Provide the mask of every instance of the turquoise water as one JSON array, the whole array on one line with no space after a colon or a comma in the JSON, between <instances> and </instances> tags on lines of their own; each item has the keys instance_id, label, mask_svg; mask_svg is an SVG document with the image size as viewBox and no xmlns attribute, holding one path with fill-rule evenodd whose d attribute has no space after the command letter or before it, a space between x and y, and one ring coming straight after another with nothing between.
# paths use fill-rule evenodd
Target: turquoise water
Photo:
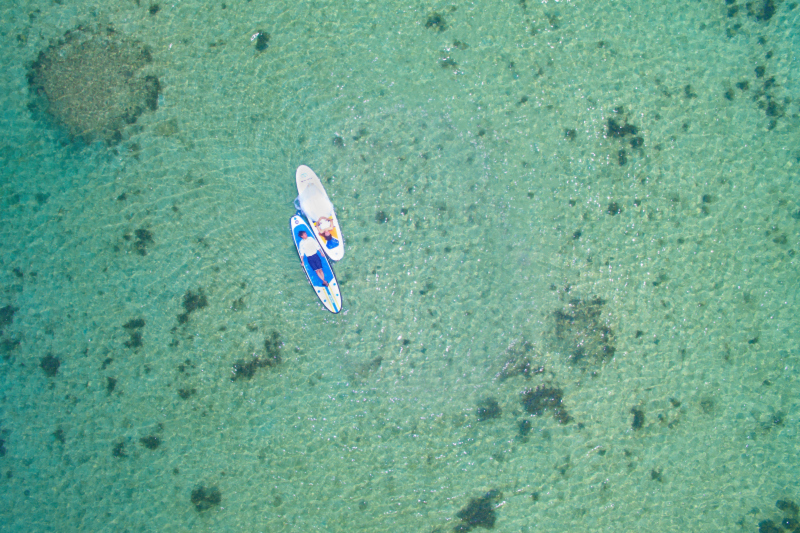
<instances>
[{"instance_id":1,"label":"turquoise water","mask_svg":"<svg viewBox=\"0 0 800 533\"><path fill-rule=\"evenodd\" d=\"M0 528L4 531L450 531L470 528L467 506L496 531L757 531L759 522L794 518L791 502L800 503L798 445L800 186L800 6L795 2L699 2L473 2L469 3L189 1L151 4L65 1L6 4L2 9L1 263ZM159 107L123 129L117 143L84 143L30 110L28 72L41 51L77 26L107 25L152 49L147 72L160 79ZM343 227L347 254L336 266L344 301L343 313L332 316L320 306L299 265L288 228L299 164L308 164L323 178ZM267 49L257 50L258 32L270 35Z\"/></svg>"}]
</instances>

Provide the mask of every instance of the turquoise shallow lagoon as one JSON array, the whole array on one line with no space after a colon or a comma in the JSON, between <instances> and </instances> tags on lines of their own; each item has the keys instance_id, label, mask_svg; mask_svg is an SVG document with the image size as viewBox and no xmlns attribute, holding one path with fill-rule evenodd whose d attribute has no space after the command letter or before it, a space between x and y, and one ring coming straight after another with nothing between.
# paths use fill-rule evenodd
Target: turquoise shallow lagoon
<instances>
[{"instance_id":1,"label":"turquoise shallow lagoon","mask_svg":"<svg viewBox=\"0 0 800 533\"><path fill-rule=\"evenodd\" d=\"M6 2L0 9L0 180L0 531L349 532L552 531L750 531L799 518L800 270L800 7L796 1L526 1L445 3L340 1L58 1ZM146 74L158 78L157 110L145 109L108 142L77 139L35 104L29 76L41 52L78 27L147 46ZM335 267L345 301L341 315L326 313L305 280L289 232L296 168L307 163L323 178L343 227L347 254ZM85 102L104 104L117 83L86 85Z\"/></svg>"}]
</instances>

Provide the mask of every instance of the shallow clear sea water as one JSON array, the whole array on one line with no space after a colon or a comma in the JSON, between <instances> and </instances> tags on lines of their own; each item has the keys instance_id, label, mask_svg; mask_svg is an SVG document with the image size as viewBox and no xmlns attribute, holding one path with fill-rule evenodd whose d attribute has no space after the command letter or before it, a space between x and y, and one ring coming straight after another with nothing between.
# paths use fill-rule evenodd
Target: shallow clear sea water
<instances>
[{"instance_id":1,"label":"shallow clear sea water","mask_svg":"<svg viewBox=\"0 0 800 533\"><path fill-rule=\"evenodd\" d=\"M0 531L32 531L450 531L469 526L462 511L475 503L494 531L757 531L759 522L795 518L789 502L799 502L800 262L800 6L794 2L705 1L308 2L216 1L141 2L62 1L7 2L1 7L0 208ZM40 52L76 26L110 25L121 35L149 45L153 59L146 69L160 80L159 106L123 130L120 142L84 144L29 110L28 71ZM321 307L303 276L288 229L299 164L308 164L323 178L343 227L347 254L336 266L345 310L334 316ZM542 387L561 390L561 404L530 415L523 400ZM234 365L278 354L282 362L232 382ZM199 511L191 499L201 487L221 498ZM186 295L204 296L208 305L186 310ZM51 377L41 365L47 356L62 363ZM256 51L256 33L270 33L268 49Z\"/></svg>"}]
</instances>

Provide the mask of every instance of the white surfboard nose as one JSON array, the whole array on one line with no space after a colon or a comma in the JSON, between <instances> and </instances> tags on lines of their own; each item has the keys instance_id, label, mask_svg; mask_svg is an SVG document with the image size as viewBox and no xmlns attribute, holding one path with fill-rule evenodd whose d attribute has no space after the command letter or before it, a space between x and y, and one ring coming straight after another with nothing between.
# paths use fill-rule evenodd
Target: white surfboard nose
<instances>
[{"instance_id":1,"label":"white surfboard nose","mask_svg":"<svg viewBox=\"0 0 800 533\"><path fill-rule=\"evenodd\" d=\"M314 172L308 166L304 165L300 165L297 169L296 173L296 177L298 180L306 181L316 176Z\"/></svg>"}]
</instances>

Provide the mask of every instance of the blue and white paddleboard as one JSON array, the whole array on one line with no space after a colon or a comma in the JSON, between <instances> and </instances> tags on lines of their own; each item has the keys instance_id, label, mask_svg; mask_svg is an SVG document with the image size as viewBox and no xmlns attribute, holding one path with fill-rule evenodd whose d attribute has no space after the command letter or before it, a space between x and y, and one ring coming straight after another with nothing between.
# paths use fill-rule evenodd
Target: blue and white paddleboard
<instances>
[{"instance_id":1,"label":"blue and white paddleboard","mask_svg":"<svg viewBox=\"0 0 800 533\"><path fill-rule=\"evenodd\" d=\"M342 259L344 254L344 241L341 229L332 204L320 180L313 170L304 164L297 168L296 175L296 181L298 192L297 205L308 220L314 235L321 244L326 255L333 261L338 261Z\"/></svg>"},{"instance_id":2,"label":"blue and white paddleboard","mask_svg":"<svg viewBox=\"0 0 800 533\"><path fill-rule=\"evenodd\" d=\"M294 215L291 219L290 223L292 235L305 273L316 294L325 307L333 313L340 313L342 300L338 284L335 275L327 258L321 251L320 245L306 221L300 215Z\"/></svg>"}]
</instances>

